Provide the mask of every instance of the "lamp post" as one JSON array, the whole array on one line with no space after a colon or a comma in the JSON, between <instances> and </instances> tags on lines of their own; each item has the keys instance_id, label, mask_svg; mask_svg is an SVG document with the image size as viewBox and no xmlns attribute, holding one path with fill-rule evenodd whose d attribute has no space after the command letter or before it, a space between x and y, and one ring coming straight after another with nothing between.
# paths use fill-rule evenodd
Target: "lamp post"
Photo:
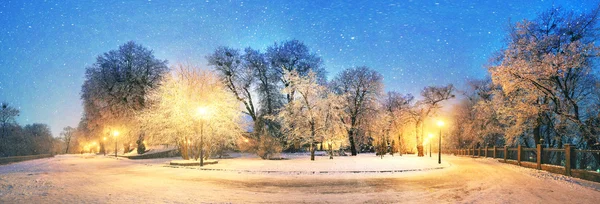
<instances>
[{"instance_id":1,"label":"lamp post","mask_svg":"<svg viewBox=\"0 0 600 204\"><path fill-rule=\"evenodd\" d=\"M444 127L444 122L440 120L437 123L437 124L440 129L439 138L439 142L438 146L439 144L438 157L438 164L441 164L441 143L442 129L443 125Z\"/></svg>"},{"instance_id":2,"label":"lamp post","mask_svg":"<svg viewBox=\"0 0 600 204\"><path fill-rule=\"evenodd\" d=\"M114 131L113 134L113 135L115 142L115 158L117 158L117 137L119 134L119 132L118 131Z\"/></svg>"},{"instance_id":3,"label":"lamp post","mask_svg":"<svg viewBox=\"0 0 600 204\"><path fill-rule=\"evenodd\" d=\"M203 165L203 155L204 157L203 150L203 137L204 121L208 116L208 111L206 107L198 107L197 109L197 113L200 119L200 167L204 166Z\"/></svg>"}]
</instances>

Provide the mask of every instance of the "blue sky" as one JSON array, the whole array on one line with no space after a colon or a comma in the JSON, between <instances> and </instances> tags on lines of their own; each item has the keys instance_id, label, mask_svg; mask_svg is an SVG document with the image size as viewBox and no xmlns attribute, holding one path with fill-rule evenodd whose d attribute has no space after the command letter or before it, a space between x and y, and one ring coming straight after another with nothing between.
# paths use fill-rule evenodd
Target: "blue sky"
<instances>
[{"instance_id":1,"label":"blue sky","mask_svg":"<svg viewBox=\"0 0 600 204\"><path fill-rule=\"evenodd\" d=\"M128 41L133 40L155 51L156 58L169 60L169 64L192 63L206 67L205 56L221 45L242 48L249 46L263 50L275 42L294 39L302 40L313 52L318 53L323 59L330 78L345 68L365 65L377 70L384 75L386 89L417 95L423 86L453 83L460 88L467 78L482 78L487 74L484 66L492 54L502 47L506 26L511 22L534 17L538 13L557 5L578 12L588 12L599 4L598 0L578 1L375 1L196 1L90 1L0 1L0 101L8 102L22 111L18 119L20 124L45 123L50 125L55 137L65 125L76 126L81 116L82 108L79 94L86 66L94 63L96 56L113 49Z\"/></svg>"}]
</instances>

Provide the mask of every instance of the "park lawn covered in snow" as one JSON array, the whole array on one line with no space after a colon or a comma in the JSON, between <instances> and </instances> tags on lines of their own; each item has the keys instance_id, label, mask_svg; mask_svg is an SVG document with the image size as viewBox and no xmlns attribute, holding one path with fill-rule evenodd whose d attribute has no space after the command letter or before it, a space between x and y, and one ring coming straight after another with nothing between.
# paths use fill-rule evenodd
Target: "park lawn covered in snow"
<instances>
[{"instance_id":1,"label":"park lawn covered in snow","mask_svg":"<svg viewBox=\"0 0 600 204\"><path fill-rule=\"evenodd\" d=\"M195 167L173 168L166 164L174 158L143 160L132 160L90 155L60 155L53 158L41 159L0 166L0 203L196 203L203 202L254 203L395 203L403 202L448 203L596 203L600 196L598 184L581 180L497 162L491 159L475 159L464 157L444 156L450 165L444 169L395 173L367 173L296 174L232 171L202 171ZM311 163L308 156L298 156L289 160L263 161L250 157L220 160L221 168L245 167L250 169L271 169L257 164L263 162L287 167L274 167L278 170L324 168L326 163L358 169L369 169L386 166L394 167L394 161L401 163L405 160L427 165L429 161L437 166L437 158L410 158L414 156L392 157L386 156L383 160L371 154L365 154L355 157L336 157L333 161L321 156ZM209 165L205 168L216 168L218 165ZM331 167L328 169L338 169L341 167ZM239 164L229 163L238 161Z\"/></svg>"},{"instance_id":2,"label":"park lawn covered in snow","mask_svg":"<svg viewBox=\"0 0 600 204\"><path fill-rule=\"evenodd\" d=\"M300 173L305 174L334 173L360 173L383 172L396 172L417 171L439 169L450 166L448 162L443 161L442 164L438 164L437 156L430 158L429 156L421 158L414 155L393 156L387 155L382 158L371 154L360 154L356 156L341 156L330 159L325 152L317 152L317 155L323 156L316 156L314 161L310 161L308 153L292 153L282 154L282 160L263 160L258 157L248 154L242 154L232 153L233 159L218 159L218 164L204 166L202 169L211 170L239 171L257 173Z\"/></svg>"}]
</instances>

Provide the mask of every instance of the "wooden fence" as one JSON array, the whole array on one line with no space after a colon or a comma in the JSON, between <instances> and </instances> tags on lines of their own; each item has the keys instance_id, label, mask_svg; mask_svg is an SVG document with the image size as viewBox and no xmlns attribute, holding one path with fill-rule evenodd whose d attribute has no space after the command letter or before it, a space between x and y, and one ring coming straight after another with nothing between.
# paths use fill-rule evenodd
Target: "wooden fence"
<instances>
[{"instance_id":1,"label":"wooden fence","mask_svg":"<svg viewBox=\"0 0 600 204\"><path fill-rule=\"evenodd\" d=\"M450 150L445 152L461 156L486 157L495 158L502 162L545 171L562 174L596 182L600 182L600 150L579 150L570 145L565 145L564 149L554 148L546 148L538 144L536 148L525 148L519 145L516 148L507 146L503 147L492 147L460 149Z\"/></svg>"}]
</instances>

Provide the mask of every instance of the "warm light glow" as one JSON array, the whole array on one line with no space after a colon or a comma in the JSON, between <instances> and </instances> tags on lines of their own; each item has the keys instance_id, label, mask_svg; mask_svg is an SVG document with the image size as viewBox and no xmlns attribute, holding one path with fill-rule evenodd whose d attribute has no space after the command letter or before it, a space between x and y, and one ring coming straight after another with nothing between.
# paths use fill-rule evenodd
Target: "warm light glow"
<instances>
[{"instance_id":1,"label":"warm light glow","mask_svg":"<svg viewBox=\"0 0 600 204\"><path fill-rule=\"evenodd\" d=\"M429 139L433 138L433 134L432 133L428 133L428 135Z\"/></svg>"},{"instance_id":2,"label":"warm light glow","mask_svg":"<svg viewBox=\"0 0 600 204\"><path fill-rule=\"evenodd\" d=\"M444 126L444 122L440 120L438 122L437 120L437 125L440 127Z\"/></svg>"},{"instance_id":3,"label":"warm light glow","mask_svg":"<svg viewBox=\"0 0 600 204\"><path fill-rule=\"evenodd\" d=\"M92 144L90 145L95 146L96 144L96 142L92 142Z\"/></svg>"},{"instance_id":4,"label":"warm light glow","mask_svg":"<svg viewBox=\"0 0 600 204\"><path fill-rule=\"evenodd\" d=\"M103 139L105 142L107 138L105 137Z\"/></svg>"},{"instance_id":5,"label":"warm light glow","mask_svg":"<svg viewBox=\"0 0 600 204\"><path fill-rule=\"evenodd\" d=\"M119 133L118 131L114 131L113 134L114 137L116 137L120 134Z\"/></svg>"},{"instance_id":6,"label":"warm light glow","mask_svg":"<svg viewBox=\"0 0 600 204\"><path fill-rule=\"evenodd\" d=\"M247 139L248 138L244 139L244 142L248 143L250 141Z\"/></svg>"},{"instance_id":7,"label":"warm light glow","mask_svg":"<svg viewBox=\"0 0 600 204\"><path fill-rule=\"evenodd\" d=\"M205 107L201 107L203 106L199 107L198 106L196 113L197 111L198 116L202 118L206 118L207 117L209 113L208 114L209 110Z\"/></svg>"}]
</instances>

